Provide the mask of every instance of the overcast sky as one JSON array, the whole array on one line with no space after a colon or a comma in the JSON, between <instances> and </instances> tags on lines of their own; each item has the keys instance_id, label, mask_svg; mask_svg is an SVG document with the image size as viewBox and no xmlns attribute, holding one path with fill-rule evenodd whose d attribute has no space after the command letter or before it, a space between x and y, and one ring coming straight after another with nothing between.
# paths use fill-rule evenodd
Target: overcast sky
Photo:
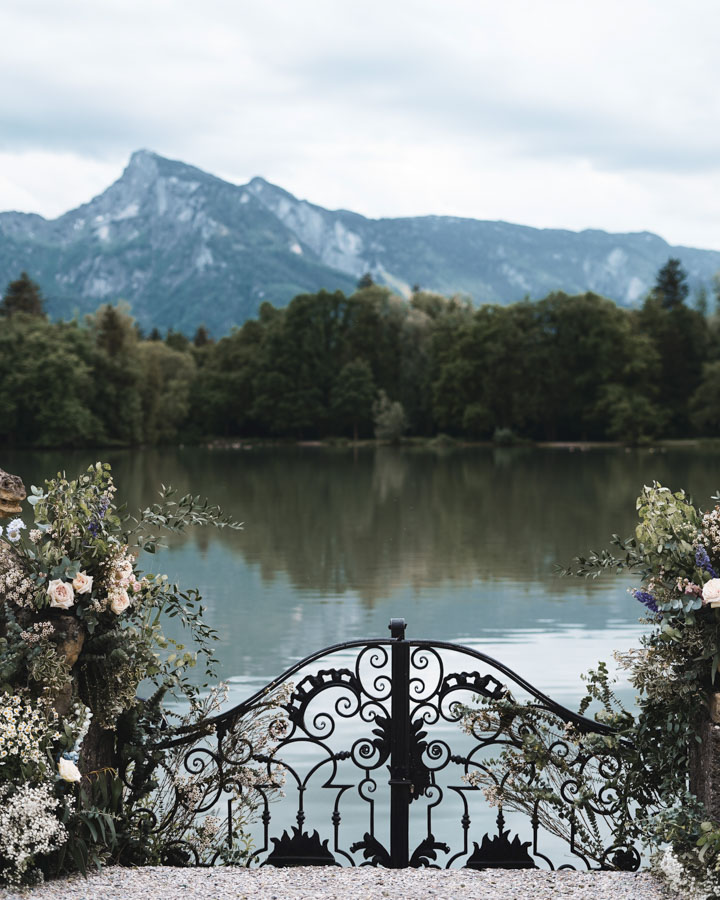
<instances>
[{"instance_id":1,"label":"overcast sky","mask_svg":"<svg viewBox=\"0 0 720 900\"><path fill-rule=\"evenodd\" d=\"M503 220L536 226L656 232L673 243L720 249L720 53L718 47L720 4L715 0L509 0L309 0L2 0L0 7L0 207L55 216L92 198L120 175L133 149L147 148L241 184L257 174L329 209L343 207L371 216L445 214Z\"/></svg>"}]
</instances>

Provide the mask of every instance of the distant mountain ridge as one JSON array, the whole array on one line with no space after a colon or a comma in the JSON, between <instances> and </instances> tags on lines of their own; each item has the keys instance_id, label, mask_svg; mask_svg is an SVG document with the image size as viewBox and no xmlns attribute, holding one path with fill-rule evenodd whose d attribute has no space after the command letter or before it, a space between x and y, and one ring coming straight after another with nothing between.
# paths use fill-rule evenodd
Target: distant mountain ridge
<instances>
[{"instance_id":1,"label":"distant mountain ridge","mask_svg":"<svg viewBox=\"0 0 720 900\"><path fill-rule=\"evenodd\" d=\"M190 333L202 322L218 337L256 314L264 300L283 307L298 293L325 289L351 292L362 274L370 271L375 281L407 295L416 284L429 291L468 294L475 303L511 303L529 294L535 300L556 289L572 293L591 290L629 306L640 303L667 257L679 256L692 284L708 283L720 266L720 252L672 246L653 233L613 234L597 230L577 232L442 216L373 219L345 210L331 211L309 203L258 177L239 187L189 165L142 150L134 153L121 177L95 199L51 221L32 213L0 212L0 288L25 270L42 286L53 318L93 311L100 303L126 299L139 322L146 327L175 328Z\"/></svg>"}]
</instances>

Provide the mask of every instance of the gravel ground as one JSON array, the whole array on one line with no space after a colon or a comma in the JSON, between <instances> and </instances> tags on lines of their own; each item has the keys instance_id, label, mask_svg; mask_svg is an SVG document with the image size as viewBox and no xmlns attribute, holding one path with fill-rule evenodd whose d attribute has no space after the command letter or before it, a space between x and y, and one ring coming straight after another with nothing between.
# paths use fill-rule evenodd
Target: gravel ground
<instances>
[{"instance_id":1,"label":"gravel ground","mask_svg":"<svg viewBox=\"0 0 720 900\"><path fill-rule=\"evenodd\" d=\"M549 897L596 900L673 900L677 895L666 892L658 879L647 873L589 872L522 870L450 870L307 867L246 869L230 867L210 869L183 869L164 867L133 869L111 867L86 879L74 876L21 892L0 890L0 900L117 900L165 900L190 897L194 900L242 900L316 900L441 900L545 900Z\"/></svg>"}]
</instances>

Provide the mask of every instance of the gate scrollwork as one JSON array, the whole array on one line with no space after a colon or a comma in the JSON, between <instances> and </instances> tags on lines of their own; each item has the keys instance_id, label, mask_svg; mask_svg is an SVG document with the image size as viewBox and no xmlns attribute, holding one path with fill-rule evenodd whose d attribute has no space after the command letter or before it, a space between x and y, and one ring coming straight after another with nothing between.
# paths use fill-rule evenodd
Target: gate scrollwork
<instances>
[{"instance_id":1,"label":"gate scrollwork","mask_svg":"<svg viewBox=\"0 0 720 900\"><path fill-rule=\"evenodd\" d=\"M544 838L559 832L547 828L547 812L539 801L526 819L507 817L501 801L489 815L486 795L472 778L497 779L486 763L492 747L521 747L531 725L517 719L507 701L510 689L523 691L558 724L558 739L552 747L566 774L555 799L573 809L585 769L592 764L610 782L621 762L613 753L591 755L562 738L565 727L604 735L609 729L555 703L501 663L471 648L443 642L406 640L404 620L393 619L390 639L344 642L307 657L242 704L207 721L204 736L185 734L164 743L180 753L182 772L173 774L169 817L182 808L200 818L199 831L212 819L203 853L179 840L167 855L172 864L203 865L240 860L233 846L242 822L237 820L240 799L251 802L260 820L253 846L242 861L248 865L358 865L493 868L572 867L638 869L641 860L634 846L614 846L611 835L601 857L589 860L582 849L571 811L564 846ZM270 716L262 743L243 732L243 720L283 686L282 716ZM603 789L584 803L598 822L610 821L620 802L613 790ZM463 730L460 726L469 704L478 699L500 712ZM161 832L169 819L148 821L148 830ZM531 760L524 767L523 778L538 777ZM496 785L501 798L507 773ZM462 668L452 665L460 657Z\"/></svg>"}]
</instances>

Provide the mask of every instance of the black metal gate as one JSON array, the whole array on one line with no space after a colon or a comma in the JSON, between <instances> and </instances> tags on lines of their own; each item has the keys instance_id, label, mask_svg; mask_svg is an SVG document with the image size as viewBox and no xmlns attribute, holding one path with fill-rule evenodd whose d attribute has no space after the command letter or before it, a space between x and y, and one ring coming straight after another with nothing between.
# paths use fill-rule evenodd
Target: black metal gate
<instances>
[{"instance_id":1,"label":"black metal gate","mask_svg":"<svg viewBox=\"0 0 720 900\"><path fill-rule=\"evenodd\" d=\"M484 793L467 778L475 771L489 772L482 763L491 748L518 744L506 722L487 733L461 731L463 706L481 696L492 703L508 697L508 683L557 720L584 733L608 734L612 730L559 705L501 663L473 649L445 642L405 639L405 620L391 619L389 639L344 642L308 656L243 703L209 721L204 738L195 731L161 745L177 754L175 769L169 773L170 801L160 814L147 812L152 832L160 834L188 815L195 817L200 842L178 837L167 849L167 861L174 864L207 865L241 859L232 849L244 823L237 816L251 804L261 825L253 847L242 861L249 865L378 865L396 868L416 866L488 868L573 867L578 858L585 867L637 869L641 860L634 846L615 846L608 826L606 851L591 858L584 852L575 817L581 775L593 764L606 774L616 772L621 762L610 750L581 751L559 738L555 749L564 760L564 776L556 795L568 805L567 834L552 833L538 801L527 818L513 817L515 833L511 840L506 809L498 803L492 831L475 832L470 812L478 800L487 811ZM270 742L244 732L248 714L261 708L269 696L285 685L284 725L269 721ZM617 812L617 796L599 791L586 806L597 830ZM456 657L475 666L469 671L449 670ZM319 661L335 657L338 665L317 669Z\"/></svg>"}]
</instances>

